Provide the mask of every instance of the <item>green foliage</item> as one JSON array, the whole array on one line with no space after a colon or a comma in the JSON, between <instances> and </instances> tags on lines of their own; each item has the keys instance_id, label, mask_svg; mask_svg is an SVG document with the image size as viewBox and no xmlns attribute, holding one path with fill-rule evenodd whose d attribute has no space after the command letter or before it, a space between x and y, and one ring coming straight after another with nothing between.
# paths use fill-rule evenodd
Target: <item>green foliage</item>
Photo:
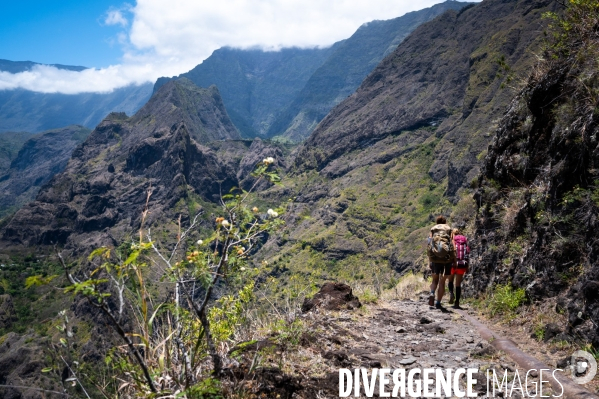
<instances>
[{"instance_id":1,"label":"green foliage","mask_svg":"<svg viewBox=\"0 0 599 399\"><path fill-rule=\"evenodd\" d=\"M53 275L44 277L43 275L35 275L33 276L27 277L25 281L25 289L29 288L33 286L40 286L49 284L54 279L59 276L57 275Z\"/></svg>"},{"instance_id":2,"label":"green foliage","mask_svg":"<svg viewBox=\"0 0 599 399\"><path fill-rule=\"evenodd\" d=\"M302 333L305 329L302 320L297 319L290 322L282 319L278 319L272 329L273 333L279 334L276 339L278 344L285 346L295 346L299 345L299 341Z\"/></svg>"},{"instance_id":3,"label":"green foliage","mask_svg":"<svg viewBox=\"0 0 599 399\"><path fill-rule=\"evenodd\" d=\"M210 377L204 379L195 385L189 388L185 391L175 395L175 398L183 398L181 397L192 399L223 399L222 388L220 380Z\"/></svg>"},{"instance_id":4,"label":"green foliage","mask_svg":"<svg viewBox=\"0 0 599 399\"><path fill-rule=\"evenodd\" d=\"M576 50L582 45L596 34L596 27L599 23L599 2L595 0L569 0L565 11L562 15L554 12L547 12L542 15L551 21L549 26L552 40L547 45L549 50L554 58L566 57Z\"/></svg>"},{"instance_id":5,"label":"green foliage","mask_svg":"<svg viewBox=\"0 0 599 399\"><path fill-rule=\"evenodd\" d=\"M513 312L521 305L523 304L526 299L526 294L524 289L515 289L509 284L505 284L503 285L497 285L487 302L487 307L491 315L491 316L500 315L504 315L508 316Z\"/></svg>"},{"instance_id":6,"label":"green foliage","mask_svg":"<svg viewBox=\"0 0 599 399\"><path fill-rule=\"evenodd\" d=\"M398 280L395 276L391 276L390 280L384 285L384 289L385 289L389 290L394 288L399 282L399 278ZM411 274L412 274L411 270L410 273Z\"/></svg>"},{"instance_id":7,"label":"green foliage","mask_svg":"<svg viewBox=\"0 0 599 399\"><path fill-rule=\"evenodd\" d=\"M598 362L599 360L599 349L595 348L592 344L586 344L582 349L587 352L589 352Z\"/></svg>"},{"instance_id":8,"label":"green foliage","mask_svg":"<svg viewBox=\"0 0 599 399\"><path fill-rule=\"evenodd\" d=\"M537 325L534 329L534 331L533 332L537 341L543 341L543 340L545 336L545 330L543 326L541 325Z\"/></svg>"},{"instance_id":9,"label":"green foliage","mask_svg":"<svg viewBox=\"0 0 599 399\"><path fill-rule=\"evenodd\" d=\"M187 231L178 233L178 241L170 255L163 254L149 233L140 228L139 242L122 245L115 249L97 248L89 255L88 260L94 267L90 273L75 277L59 255L70 284L63 291L87 298L91 304L100 309L125 345L114 346L106 357L106 366L112 370L113 378L124 382L119 389L121 395L140 397L171 396L190 398L222 398L219 379L223 364L218 349L234 338L237 331L245 324L249 305L254 299L254 280L262 266L252 267L249 261L250 255L262 236L279 228L284 223L279 216L286 208L269 209L264 215L248 205L249 192L234 188L230 193L224 196L220 216L215 219L213 231L190 246L183 257L176 249L184 244L189 232L197 228L196 217ZM272 169L273 158L267 158L257 166L253 176L278 184L280 180L276 171ZM151 281L156 269L164 270L159 279L169 287L166 291L156 290ZM281 332L287 341L293 340L296 328L293 324L289 329ZM130 308L133 327L123 327L122 319ZM71 349L67 338L60 338L59 345L65 350ZM31 286L44 280L39 276L33 276L29 282ZM216 299L213 292L217 286L226 292ZM208 358L213 362L212 376L205 368ZM142 212L142 226L147 211ZM154 269L149 265L160 265Z\"/></svg>"},{"instance_id":10,"label":"green foliage","mask_svg":"<svg viewBox=\"0 0 599 399\"><path fill-rule=\"evenodd\" d=\"M435 207L439 203L440 197L431 193L426 193L419 198L420 205L421 203L424 208L425 209L430 209Z\"/></svg>"},{"instance_id":11,"label":"green foliage","mask_svg":"<svg viewBox=\"0 0 599 399\"><path fill-rule=\"evenodd\" d=\"M209 311L208 316L211 325L212 333L216 342L223 342L227 340L234 334L236 330L244 321L246 314L246 307L254 297L253 291L255 282L251 281L238 292L237 296L227 295L221 297Z\"/></svg>"},{"instance_id":12,"label":"green foliage","mask_svg":"<svg viewBox=\"0 0 599 399\"><path fill-rule=\"evenodd\" d=\"M21 333L33 328L41 332L46 329L39 321L53 316L60 307L61 298L53 288L47 286L51 283L56 283L61 279L55 279L61 268L42 254L36 256L32 255L11 257L0 262L0 294L11 294L16 315L16 320L8 327L0 328L0 335L11 331Z\"/></svg>"},{"instance_id":13,"label":"green foliage","mask_svg":"<svg viewBox=\"0 0 599 399\"><path fill-rule=\"evenodd\" d=\"M379 297L373 290L368 287L363 290L363 291L360 296L360 300L365 303L375 303L378 301Z\"/></svg>"}]
</instances>

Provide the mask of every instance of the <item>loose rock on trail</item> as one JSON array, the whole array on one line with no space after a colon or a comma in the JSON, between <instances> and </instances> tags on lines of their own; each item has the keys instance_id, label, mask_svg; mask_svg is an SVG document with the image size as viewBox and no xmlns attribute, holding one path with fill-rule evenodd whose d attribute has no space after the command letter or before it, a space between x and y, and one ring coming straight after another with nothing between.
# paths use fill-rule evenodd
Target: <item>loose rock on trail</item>
<instances>
[{"instance_id":1,"label":"loose rock on trail","mask_svg":"<svg viewBox=\"0 0 599 399\"><path fill-rule=\"evenodd\" d=\"M413 368L439 368L444 369L475 368L480 371L473 376L478 380L473 389L481 398L487 395L487 370L496 370L499 382L507 369L510 390L517 370L522 382L522 387L533 393L538 379L529 377L526 383L524 377L527 371L522 369L504 353L497 350L479 335L474 326L452 309L439 310L430 308L424 301L394 300L364 306L361 310L334 312L321 309L301 316L305 326L298 346L285 349L278 348L271 358L271 368L264 364L252 372L252 381L256 397L275 398L339 398L339 369L372 368L406 368L406 373ZM284 363L283 359L293 364L291 372L283 365L278 376L273 377L273 370L277 362ZM496 391L496 397L527 398L519 389L515 389L510 396ZM543 395L560 394L551 390L550 385L546 383L543 387ZM460 386L465 389L465 375ZM269 375L269 379L260 378L265 373ZM289 380L290 374L298 377ZM374 397L378 397L378 385ZM361 397L366 397L362 388Z\"/></svg>"}]
</instances>

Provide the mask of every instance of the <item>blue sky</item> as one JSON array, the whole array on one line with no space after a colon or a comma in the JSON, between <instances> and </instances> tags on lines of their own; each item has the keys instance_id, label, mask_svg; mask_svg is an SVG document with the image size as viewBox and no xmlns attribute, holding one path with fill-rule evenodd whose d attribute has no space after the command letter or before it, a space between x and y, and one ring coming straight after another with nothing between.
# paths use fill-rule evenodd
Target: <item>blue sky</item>
<instances>
[{"instance_id":1,"label":"blue sky","mask_svg":"<svg viewBox=\"0 0 599 399\"><path fill-rule=\"evenodd\" d=\"M129 3L106 0L0 0L0 58L16 61L32 61L44 64L78 65L93 68L80 72L66 71L44 66L16 74L0 71L0 91L21 88L40 92L73 94L83 92L108 92L127 85L154 82L159 76L173 76L186 72L200 63L219 47L228 46L239 48L258 47L272 51L291 46L304 47L327 46L352 35L359 26L375 19L384 20L401 16L408 12L429 7L443 0L279 0L136 0Z\"/></svg>"},{"instance_id":2,"label":"blue sky","mask_svg":"<svg viewBox=\"0 0 599 399\"><path fill-rule=\"evenodd\" d=\"M90 1L64 0L2 0L0 16L0 58L16 61L32 61L51 64L79 65L99 68L120 62L123 52L121 46L117 43L116 36L123 29L118 25L107 25L103 23L103 18L111 7L118 7L122 5L113 1L99 0Z\"/></svg>"}]
</instances>

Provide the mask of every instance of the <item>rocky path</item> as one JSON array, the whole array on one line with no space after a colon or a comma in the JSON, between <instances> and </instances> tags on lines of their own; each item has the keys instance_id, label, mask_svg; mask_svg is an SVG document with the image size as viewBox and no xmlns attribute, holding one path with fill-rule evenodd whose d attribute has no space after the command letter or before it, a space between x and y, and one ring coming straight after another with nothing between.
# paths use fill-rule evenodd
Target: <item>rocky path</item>
<instances>
[{"instance_id":1,"label":"rocky path","mask_svg":"<svg viewBox=\"0 0 599 399\"><path fill-rule=\"evenodd\" d=\"M495 370L500 382L507 370L508 392L495 390L495 397L504 397L518 398L529 397L526 390L533 396L540 397L538 391L539 377L538 372L532 372L525 378L528 370L521 369L507 354L497 350L479 335L475 327L457 312L452 309L439 310L430 308L421 297L420 301L406 300L397 300L366 306L359 310L335 312L320 310L309 313L302 317L307 328L302 334L299 346L287 351L278 349L272 352L272 357L265 360L272 360L272 365L284 358L289 363L293 363L294 371L285 375L273 375L273 370L265 366L260 372L270 383L261 378L261 394L256 397L291 398L339 398L339 369L366 368L370 374L373 368L406 369L406 376L410 369L438 368L443 369L473 368L479 370L473 377L478 380L473 389L479 397L487 397L487 371ZM543 395L560 395L559 391L552 391L550 384L546 382L543 386ZM466 375L460 379L460 388L465 389ZM379 397L377 386L372 397ZM362 388L360 397L367 397ZM520 383L515 382L516 375L520 377ZM299 377L289 377L290 373ZM352 390L350 397L355 397Z\"/></svg>"},{"instance_id":2,"label":"rocky path","mask_svg":"<svg viewBox=\"0 0 599 399\"><path fill-rule=\"evenodd\" d=\"M319 341L323 358L332 360L337 369L342 367L350 369L361 368L388 368L392 369L435 368L447 369L474 368L479 370L475 391L486 394L486 379L484 372L488 369L507 369L515 372L515 364L504 354L499 353L482 338L478 334L475 328L466 321L457 313L449 309L443 311L432 309L423 301L402 300L388 302L368 307L364 314L341 313L337 316L325 316L315 322L315 326L322 326L324 332ZM328 377L329 387L320 384L320 392L312 392L315 397L339 397L338 370L336 378ZM315 315L315 319L321 318Z\"/></svg>"}]
</instances>

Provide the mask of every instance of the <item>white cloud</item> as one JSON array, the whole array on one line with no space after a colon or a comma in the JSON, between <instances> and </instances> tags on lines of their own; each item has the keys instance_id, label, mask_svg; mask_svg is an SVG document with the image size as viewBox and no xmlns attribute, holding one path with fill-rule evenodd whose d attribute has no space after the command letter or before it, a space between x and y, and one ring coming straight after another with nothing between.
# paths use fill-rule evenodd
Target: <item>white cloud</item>
<instances>
[{"instance_id":1,"label":"white cloud","mask_svg":"<svg viewBox=\"0 0 599 399\"><path fill-rule=\"evenodd\" d=\"M124 17L123 12L122 10L118 10L112 9L107 12L106 18L104 19L104 23L107 25L120 25L124 27L128 25L128 20Z\"/></svg>"},{"instance_id":2,"label":"white cloud","mask_svg":"<svg viewBox=\"0 0 599 399\"><path fill-rule=\"evenodd\" d=\"M129 65L116 65L101 69L89 69L78 72L60 69L44 65L36 65L29 71L13 74L6 72L0 72L0 90L8 90L20 88L45 93L54 93L75 94L83 92L110 92L115 89L132 84L141 84L155 79L156 70L151 64L131 64Z\"/></svg>"},{"instance_id":3,"label":"white cloud","mask_svg":"<svg viewBox=\"0 0 599 399\"><path fill-rule=\"evenodd\" d=\"M407 12L431 6L441 0L427 0L418 2L403 0L232 0L209 1L187 0L138 0L136 5L108 9L103 22L108 25L120 25L127 30L117 35L117 41L122 46L123 55L121 64L101 69L91 69L80 72L67 71L45 66L39 66L30 71L14 74L0 72L0 90L18 88L44 92L78 93L83 92L107 92L119 87L152 81L161 76L173 76L187 71L203 61L215 50L224 46L243 48L258 46L265 49L274 50L291 46L305 47L326 46L350 36L363 23L377 19L388 19L400 16ZM125 15L133 17L131 25Z\"/></svg>"}]
</instances>

